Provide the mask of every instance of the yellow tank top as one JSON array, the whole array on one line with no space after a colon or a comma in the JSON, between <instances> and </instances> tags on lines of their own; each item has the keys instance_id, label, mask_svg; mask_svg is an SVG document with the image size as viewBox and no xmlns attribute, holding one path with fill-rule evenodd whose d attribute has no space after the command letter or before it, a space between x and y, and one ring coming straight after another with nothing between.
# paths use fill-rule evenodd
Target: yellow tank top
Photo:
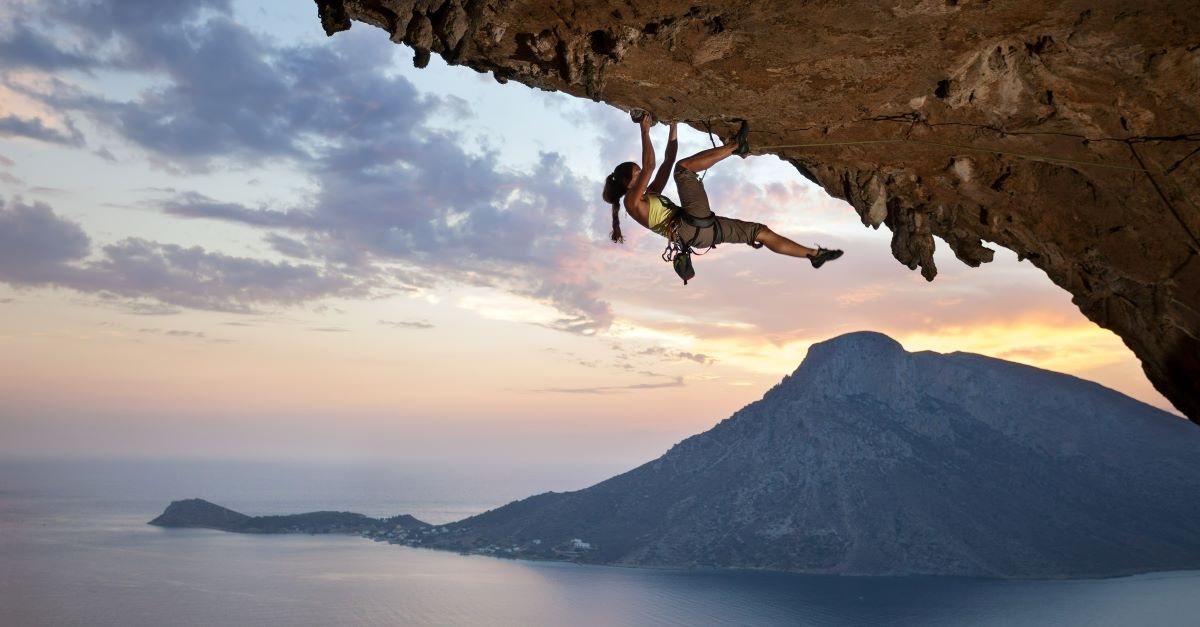
<instances>
[{"instance_id":1,"label":"yellow tank top","mask_svg":"<svg viewBox=\"0 0 1200 627\"><path fill-rule=\"evenodd\" d=\"M663 202L662 198L658 194L648 193L647 198L649 206L649 212L647 222L651 230L665 237L670 237L670 223L674 215L673 209Z\"/></svg>"}]
</instances>

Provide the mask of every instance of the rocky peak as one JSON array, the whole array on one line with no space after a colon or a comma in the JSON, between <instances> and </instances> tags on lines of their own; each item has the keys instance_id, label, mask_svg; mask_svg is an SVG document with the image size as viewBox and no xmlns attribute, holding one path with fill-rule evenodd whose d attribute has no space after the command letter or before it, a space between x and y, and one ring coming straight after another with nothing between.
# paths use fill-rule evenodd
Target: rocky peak
<instances>
[{"instance_id":1,"label":"rocky peak","mask_svg":"<svg viewBox=\"0 0 1200 627\"><path fill-rule=\"evenodd\" d=\"M223 528L235 526L250 520L249 516L240 513L199 498L172 501L161 515L152 520L149 524L164 527L188 527Z\"/></svg>"},{"instance_id":2,"label":"rocky peak","mask_svg":"<svg viewBox=\"0 0 1200 627\"><path fill-rule=\"evenodd\" d=\"M393 41L413 47L415 64L422 67L434 53L495 77L653 113L727 136L738 118L751 121L753 153L778 155L831 195L850 202L867 227L891 229L893 256L931 281L935 275L935 235L963 262L974 267L993 259L989 243L1009 248L1044 271L1092 321L1117 333L1141 360L1153 385L1194 421L1200 418L1200 152L1200 15L1190 0L1133 3L1123 0L1004 1L864 0L830 3L761 0L701 4L680 0L564 2L543 0L315 0L328 34L350 28L352 19L385 29Z\"/></svg>"},{"instance_id":3,"label":"rocky peak","mask_svg":"<svg viewBox=\"0 0 1200 627\"><path fill-rule=\"evenodd\" d=\"M886 335L877 332L861 331L842 335L811 346L805 359L785 384L804 388L806 393L835 397L862 395L889 399L890 403L911 400L912 378L910 355L898 342Z\"/></svg>"}]
</instances>

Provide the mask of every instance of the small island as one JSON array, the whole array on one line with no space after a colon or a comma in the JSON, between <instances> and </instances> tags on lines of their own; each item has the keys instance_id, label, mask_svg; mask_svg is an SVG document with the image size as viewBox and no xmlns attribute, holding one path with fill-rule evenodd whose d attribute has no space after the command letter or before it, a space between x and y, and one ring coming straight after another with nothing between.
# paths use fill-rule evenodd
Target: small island
<instances>
[{"instance_id":1,"label":"small island","mask_svg":"<svg viewBox=\"0 0 1200 627\"><path fill-rule=\"evenodd\" d=\"M461 553L535 559L582 561L583 553L592 549L591 544L575 537L565 542L552 543L534 539L519 544L509 543L501 545L465 541L464 530L453 525L432 525L407 514L384 518L374 518L351 512L322 511L288 515L249 516L199 498L172 501L161 515L147 524L169 528L202 528L236 533L259 534L332 534L355 535L375 541L399 545L457 551Z\"/></svg>"},{"instance_id":2,"label":"small island","mask_svg":"<svg viewBox=\"0 0 1200 627\"><path fill-rule=\"evenodd\" d=\"M389 518L372 518L359 513L324 511L287 515L249 516L199 498L172 501L161 515L152 520L147 524L171 528L204 528L239 533L272 534L296 533L301 534L337 534L360 535L379 540L401 537L433 527L409 515L400 515Z\"/></svg>"}]
</instances>

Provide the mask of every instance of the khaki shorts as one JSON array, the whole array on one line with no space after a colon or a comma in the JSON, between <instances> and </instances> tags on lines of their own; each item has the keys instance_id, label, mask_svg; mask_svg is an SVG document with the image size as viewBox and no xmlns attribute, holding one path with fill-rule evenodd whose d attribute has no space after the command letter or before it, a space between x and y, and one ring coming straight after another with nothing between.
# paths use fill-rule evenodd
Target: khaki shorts
<instances>
[{"instance_id":1,"label":"khaki shorts","mask_svg":"<svg viewBox=\"0 0 1200 627\"><path fill-rule=\"evenodd\" d=\"M680 198L680 207L689 215L699 218L707 217L713 213L710 207L708 198L702 182L696 174L677 164L674 170L674 178ZM715 217L720 228L721 238L717 243L742 243L749 244L754 243L760 230L766 227L762 224L718 216ZM679 226L679 235L692 246L698 248L707 248L714 245L714 238L716 231L715 227L695 228L682 221Z\"/></svg>"}]
</instances>

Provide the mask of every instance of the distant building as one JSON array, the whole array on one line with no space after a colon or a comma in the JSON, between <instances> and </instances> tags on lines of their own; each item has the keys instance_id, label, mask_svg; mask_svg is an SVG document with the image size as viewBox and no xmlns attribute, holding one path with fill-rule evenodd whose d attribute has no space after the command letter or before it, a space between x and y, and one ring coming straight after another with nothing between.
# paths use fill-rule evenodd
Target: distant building
<instances>
[{"instance_id":1,"label":"distant building","mask_svg":"<svg viewBox=\"0 0 1200 627\"><path fill-rule=\"evenodd\" d=\"M592 548L591 544L582 540L583 539L575 538L570 541L572 548L584 550L589 550Z\"/></svg>"}]
</instances>

